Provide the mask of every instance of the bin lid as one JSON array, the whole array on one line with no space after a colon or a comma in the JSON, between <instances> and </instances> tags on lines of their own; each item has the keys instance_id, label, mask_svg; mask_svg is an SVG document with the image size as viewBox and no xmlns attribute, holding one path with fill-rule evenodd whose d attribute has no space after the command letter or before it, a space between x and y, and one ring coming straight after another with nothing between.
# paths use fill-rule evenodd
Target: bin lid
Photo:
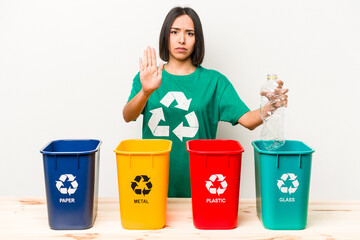
<instances>
[{"instance_id":1,"label":"bin lid","mask_svg":"<svg viewBox=\"0 0 360 240\"><path fill-rule=\"evenodd\" d=\"M129 140L124 140L118 145L114 151L116 154L129 155L157 155L169 153L171 150L172 145L172 141L171 140L161 139L127 139Z\"/></svg>"},{"instance_id":2,"label":"bin lid","mask_svg":"<svg viewBox=\"0 0 360 240\"><path fill-rule=\"evenodd\" d=\"M300 141L294 140L286 140L284 145L276 150L267 150L264 145L262 140L257 140L252 142L255 151L256 151L263 154L284 155L291 155L306 154L310 154L314 152L315 151L304 143Z\"/></svg>"},{"instance_id":3,"label":"bin lid","mask_svg":"<svg viewBox=\"0 0 360 240\"><path fill-rule=\"evenodd\" d=\"M235 140L219 139L196 139L194 140L190 140L186 142L187 150L189 153L213 155L222 155L239 154L245 151L244 150L244 149L239 142Z\"/></svg>"},{"instance_id":4,"label":"bin lid","mask_svg":"<svg viewBox=\"0 0 360 240\"><path fill-rule=\"evenodd\" d=\"M83 155L92 153L98 151L102 142L100 140L90 139L60 139L62 140L57 140L51 141L43 147L40 151L42 154L49 155Z\"/></svg>"}]
</instances>

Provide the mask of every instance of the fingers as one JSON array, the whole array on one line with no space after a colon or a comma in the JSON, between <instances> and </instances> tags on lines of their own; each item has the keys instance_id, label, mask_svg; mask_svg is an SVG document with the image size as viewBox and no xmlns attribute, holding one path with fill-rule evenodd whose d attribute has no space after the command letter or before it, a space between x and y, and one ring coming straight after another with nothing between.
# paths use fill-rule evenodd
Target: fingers
<instances>
[{"instance_id":1,"label":"fingers","mask_svg":"<svg viewBox=\"0 0 360 240\"><path fill-rule=\"evenodd\" d=\"M288 89L284 89L280 92L283 94L285 94L290 90Z\"/></svg>"},{"instance_id":2,"label":"fingers","mask_svg":"<svg viewBox=\"0 0 360 240\"><path fill-rule=\"evenodd\" d=\"M289 92L289 89L278 89L276 94L278 95L278 98L280 102L281 102L283 106L287 107L288 96L285 94Z\"/></svg>"},{"instance_id":3,"label":"fingers","mask_svg":"<svg viewBox=\"0 0 360 240\"><path fill-rule=\"evenodd\" d=\"M152 65L156 67L157 66L156 61L156 53L154 48L152 48L150 49L151 55L151 59Z\"/></svg>"},{"instance_id":4,"label":"fingers","mask_svg":"<svg viewBox=\"0 0 360 240\"><path fill-rule=\"evenodd\" d=\"M140 71L144 71L144 68L141 56L139 59L139 63Z\"/></svg>"},{"instance_id":5,"label":"fingers","mask_svg":"<svg viewBox=\"0 0 360 240\"><path fill-rule=\"evenodd\" d=\"M270 105L272 105L275 109L279 108L283 106L287 107L288 105L288 96L286 95L289 91L289 89L282 89L284 82L280 80L277 81L278 85L273 91L262 91L261 90L260 95L266 97L269 101Z\"/></svg>"},{"instance_id":6,"label":"fingers","mask_svg":"<svg viewBox=\"0 0 360 240\"><path fill-rule=\"evenodd\" d=\"M143 68L145 69L148 65L147 48L146 50L144 50L143 59L142 63L143 61Z\"/></svg>"},{"instance_id":7,"label":"fingers","mask_svg":"<svg viewBox=\"0 0 360 240\"><path fill-rule=\"evenodd\" d=\"M286 95L280 95L274 100L276 108L282 107L283 106L287 107L288 100L288 96Z\"/></svg>"},{"instance_id":8,"label":"fingers","mask_svg":"<svg viewBox=\"0 0 360 240\"><path fill-rule=\"evenodd\" d=\"M156 67L157 62L156 59L156 53L155 49L149 46L148 45L144 51L143 56L144 57L140 58L139 62L140 66L141 64L140 69L145 70L145 68L150 67Z\"/></svg>"},{"instance_id":9,"label":"fingers","mask_svg":"<svg viewBox=\"0 0 360 240\"><path fill-rule=\"evenodd\" d=\"M282 106L288 107L287 106L287 102L288 96L286 94L288 91L288 89L284 89L280 91L279 92L276 97L277 98L275 98L278 103Z\"/></svg>"},{"instance_id":10,"label":"fingers","mask_svg":"<svg viewBox=\"0 0 360 240\"><path fill-rule=\"evenodd\" d=\"M277 83L278 83L278 87L276 88L282 88L283 84L284 84L282 80L278 80Z\"/></svg>"},{"instance_id":11,"label":"fingers","mask_svg":"<svg viewBox=\"0 0 360 240\"><path fill-rule=\"evenodd\" d=\"M158 70L158 75L161 76L162 76L163 67L164 63L162 61L159 65Z\"/></svg>"},{"instance_id":12,"label":"fingers","mask_svg":"<svg viewBox=\"0 0 360 240\"><path fill-rule=\"evenodd\" d=\"M274 92L268 92L264 91L260 92L260 95L266 97L270 103L272 105L276 108L282 107L283 106L287 107L288 97L286 94L288 91L288 89L284 89L282 90L278 90Z\"/></svg>"},{"instance_id":13,"label":"fingers","mask_svg":"<svg viewBox=\"0 0 360 240\"><path fill-rule=\"evenodd\" d=\"M289 89L276 88L274 91L275 95L282 95L286 94L289 90Z\"/></svg>"},{"instance_id":14,"label":"fingers","mask_svg":"<svg viewBox=\"0 0 360 240\"><path fill-rule=\"evenodd\" d=\"M269 101L273 101L276 97L277 96L275 92L272 92L262 91L261 90L260 95L266 97Z\"/></svg>"},{"instance_id":15,"label":"fingers","mask_svg":"<svg viewBox=\"0 0 360 240\"><path fill-rule=\"evenodd\" d=\"M153 66L153 64L152 59L153 61L152 52L152 48L149 46L147 46L147 51L146 49L147 53L148 61L148 66Z\"/></svg>"}]
</instances>

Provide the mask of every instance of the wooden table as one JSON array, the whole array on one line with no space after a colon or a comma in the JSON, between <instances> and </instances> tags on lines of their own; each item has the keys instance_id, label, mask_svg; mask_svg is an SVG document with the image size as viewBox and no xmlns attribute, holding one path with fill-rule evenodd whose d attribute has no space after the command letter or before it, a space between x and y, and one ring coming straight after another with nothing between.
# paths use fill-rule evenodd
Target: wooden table
<instances>
[{"instance_id":1,"label":"wooden table","mask_svg":"<svg viewBox=\"0 0 360 240\"><path fill-rule=\"evenodd\" d=\"M97 218L93 227L86 230L51 230L48 225L46 203L45 199L33 198L0 197L0 239L35 239L39 240L43 239L70 240L101 239L131 239L135 240L156 239L215 239L219 240L226 239L251 239L262 240L309 239L313 240L318 239L330 240L341 239L360 239L360 201L312 201L309 205L308 223L305 230L293 231L274 231L264 229L256 214L255 200L240 200L239 219L238 228L231 230L199 230L194 227L192 222L191 199L168 199L167 219L166 228L159 230L126 230L121 227L118 199L114 198L100 198Z\"/></svg>"}]
</instances>

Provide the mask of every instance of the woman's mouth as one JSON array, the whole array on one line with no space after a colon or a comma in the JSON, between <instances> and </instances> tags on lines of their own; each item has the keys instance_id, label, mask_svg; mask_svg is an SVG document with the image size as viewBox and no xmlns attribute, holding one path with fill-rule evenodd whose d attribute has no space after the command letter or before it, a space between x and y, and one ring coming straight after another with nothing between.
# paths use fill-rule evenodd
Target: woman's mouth
<instances>
[{"instance_id":1,"label":"woman's mouth","mask_svg":"<svg viewBox=\"0 0 360 240\"><path fill-rule=\"evenodd\" d=\"M184 48L176 48L175 50L178 52L184 52L188 49Z\"/></svg>"}]
</instances>

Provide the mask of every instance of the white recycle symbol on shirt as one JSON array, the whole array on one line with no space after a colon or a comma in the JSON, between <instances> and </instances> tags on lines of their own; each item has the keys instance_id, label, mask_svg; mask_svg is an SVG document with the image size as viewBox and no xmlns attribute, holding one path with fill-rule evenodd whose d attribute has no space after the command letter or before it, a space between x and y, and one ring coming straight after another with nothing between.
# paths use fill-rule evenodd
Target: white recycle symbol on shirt
<instances>
[{"instance_id":1,"label":"white recycle symbol on shirt","mask_svg":"<svg viewBox=\"0 0 360 240\"><path fill-rule=\"evenodd\" d=\"M211 181L206 181L206 187L211 194L217 194L219 195L224 193L228 185L226 181L225 182L225 177L221 174L212 174L209 179ZM213 182L214 184L217 179L220 183L220 186L217 188L213 186Z\"/></svg>"},{"instance_id":2,"label":"white recycle symbol on shirt","mask_svg":"<svg viewBox=\"0 0 360 240\"><path fill-rule=\"evenodd\" d=\"M196 115L194 111L190 112L185 117L190 127L184 127L182 122L172 131L182 142L184 137L191 138L195 136L198 130L199 126L198 120ZM169 136L169 132L170 128L169 126L159 126L160 120L165 121L165 119L162 107L154 109L149 111L153 114L152 115L149 120L148 125L154 136ZM164 105L167 109L171 104L174 100L179 104L174 107L187 111L188 111L192 99L187 99L183 92L170 91L161 99L160 103Z\"/></svg>"},{"instance_id":3,"label":"white recycle symbol on shirt","mask_svg":"<svg viewBox=\"0 0 360 240\"><path fill-rule=\"evenodd\" d=\"M75 181L76 176L75 178L72 174L64 174L59 177L59 180L61 181L56 181L56 186L60 193L65 194L69 194L69 196L72 194L74 194L78 186L78 184L76 180ZM64 183L65 183L67 179L68 183L69 181L71 186L67 187L69 188L64 187Z\"/></svg>"},{"instance_id":4,"label":"white recycle symbol on shirt","mask_svg":"<svg viewBox=\"0 0 360 240\"><path fill-rule=\"evenodd\" d=\"M284 174L281 176L281 180L277 180L277 185L279 189L282 193L288 193L290 194L295 193L299 185L299 183L297 179L296 180L297 176L295 174L291 173L286 173L288 174ZM288 179L289 181L290 179L291 183L290 187L283 186Z\"/></svg>"}]
</instances>

